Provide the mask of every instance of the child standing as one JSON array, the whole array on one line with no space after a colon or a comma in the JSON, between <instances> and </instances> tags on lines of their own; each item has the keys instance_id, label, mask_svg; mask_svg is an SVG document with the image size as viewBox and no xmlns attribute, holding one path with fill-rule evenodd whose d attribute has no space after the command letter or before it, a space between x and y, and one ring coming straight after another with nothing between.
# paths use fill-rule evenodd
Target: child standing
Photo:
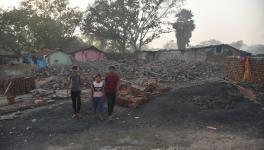
<instances>
[{"instance_id":1,"label":"child standing","mask_svg":"<svg viewBox=\"0 0 264 150\"><path fill-rule=\"evenodd\" d=\"M95 81L93 81L91 89L92 100L93 116L91 117L95 118L97 111L99 111L99 119L102 120L103 120L102 114L104 110L104 101L103 97L104 93L104 83L101 78L101 75L99 74L98 73L95 77Z\"/></svg>"},{"instance_id":2,"label":"child standing","mask_svg":"<svg viewBox=\"0 0 264 150\"><path fill-rule=\"evenodd\" d=\"M77 66L73 66L72 69L71 73L69 77L68 83L67 94L68 96L68 90L71 84L71 91L72 105L74 113L72 117L73 118L80 117L81 101L81 95L80 97L81 91L80 87L81 83L80 74Z\"/></svg>"}]
</instances>

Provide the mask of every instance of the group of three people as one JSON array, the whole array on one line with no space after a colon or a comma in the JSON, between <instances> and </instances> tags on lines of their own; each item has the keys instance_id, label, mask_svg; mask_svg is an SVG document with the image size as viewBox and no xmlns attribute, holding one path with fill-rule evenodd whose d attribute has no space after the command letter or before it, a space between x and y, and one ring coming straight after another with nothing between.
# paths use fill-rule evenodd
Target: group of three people
<instances>
[{"instance_id":1,"label":"group of three people","mask_svg":"<svg viewBox=\"0 0 264 150\"><path fill-rule=\"evenodd\" d=\"M103 80L102 81L102 76L99 74L96 75L93 82L92 81L91 91L91 95L93 118L96 116L97 112L99 112L98 116L102 121L103 117L102 114L104 111L104 103L105 99L107 100L108 108L108 119L110 120L114 119L112 117L114 109L115 101L118 90L119 81L119 77L114 66L110 66L109 68L109 72L105 75L105 79ZM81 79L79 70L77 66L73 66L71 72L69 76L69 81L68 83L67 94L71 84L71 95L73 111L74 111L73 118L80 117L81 101L81 89L80 87L81 83Z\"/></svg>"}]
</instances>

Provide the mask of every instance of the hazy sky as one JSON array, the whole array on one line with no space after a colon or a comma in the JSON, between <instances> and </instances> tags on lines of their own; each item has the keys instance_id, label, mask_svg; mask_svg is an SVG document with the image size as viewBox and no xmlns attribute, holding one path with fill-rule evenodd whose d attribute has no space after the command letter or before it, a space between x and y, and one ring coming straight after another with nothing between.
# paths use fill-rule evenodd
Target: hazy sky
<instances>
[{"instance_id":1,"label":"hazy sky","mask_svg":"<svg viewBox=\"0 0 264 150\"><path fill-rule=\"evenodd\" d=\"M228 43L239 40L244 40L245 43L250 44L264 44L264 0L187 0L185 7L192 10L194 17L196 28L193 33L193 36L191 40L191 45L197 44L201 41L212 39L216 39L221 41L225 43ZM161 36L161 38L153 41L150 46L155 48L162 47L168 41L172 40L176 40L174 33L170 33ZM20 0L0 0L0 7L6 8L15 5L17 5ZM83 9L85 9L89 0L70 0L71 5L80 7Z\"/></svg>"}]
</instances>

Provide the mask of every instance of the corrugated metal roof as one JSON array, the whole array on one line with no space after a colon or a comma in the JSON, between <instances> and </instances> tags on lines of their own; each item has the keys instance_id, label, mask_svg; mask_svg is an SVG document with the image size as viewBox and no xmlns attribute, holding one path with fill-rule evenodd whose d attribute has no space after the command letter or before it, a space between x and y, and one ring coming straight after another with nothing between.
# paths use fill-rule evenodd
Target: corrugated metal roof
<instances>
[{"instance_id":1,"label":"corrugated metal roof","mask_svg":"<svg viewBox=\"0 0 264 150\"><path fill-rule=\"evenodd\" d=\"M84 47L76 49L68 50L67 49L67 53L72 54L77 52L82 51L92 50L97 51L101 53L106 53L104 52L101 50L100 50L94 46L89 46L91 47Z\"/></svg>"},{"instance_id":2,"label":"corrugated metal roof","mask_svg":"<svg viewBox=\"0 0 264 150\"><path fill-rule=\"evenodd\" d=\"M42 49L32 54L32 56L39 57L41 57L45 55L48 55L54 52L54 50L49 49L45 48L43 49Z\"/></svg>"}]
</instances>

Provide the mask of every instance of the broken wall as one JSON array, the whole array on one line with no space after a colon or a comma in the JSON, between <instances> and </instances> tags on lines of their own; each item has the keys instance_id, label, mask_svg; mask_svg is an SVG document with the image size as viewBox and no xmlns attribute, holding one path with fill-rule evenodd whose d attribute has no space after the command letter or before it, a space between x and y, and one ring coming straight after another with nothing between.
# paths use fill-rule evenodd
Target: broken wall
<instances>
[{"instance_id":1,"label":"broken wall","mask_svg":"<svg viewBox=\"0 0 264 150\"><path fill-rule=\"evenodd\" d=\"M230 79L235 81L242 82L244 81L243 76L244 78L245 68L245 59L235 58L227 58L225 62L225 73L226 77ZM247 81L252 83L263 84L264 84L264 58L249 57L249 77Z\"/></svg>"}]
</instances>

